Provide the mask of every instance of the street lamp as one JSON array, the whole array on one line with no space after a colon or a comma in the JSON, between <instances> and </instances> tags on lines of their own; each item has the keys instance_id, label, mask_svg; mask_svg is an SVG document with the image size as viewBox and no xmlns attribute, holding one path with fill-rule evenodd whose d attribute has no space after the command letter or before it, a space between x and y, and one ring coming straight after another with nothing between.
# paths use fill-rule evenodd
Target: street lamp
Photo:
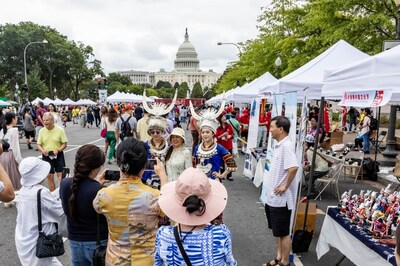
<instances>
[{"instance_id":1,"label":"street lamp","mask_svg":"<svg viewBox=\"0 0 400 266\"><path fill-rule=\"evenodd\" d=\"M280 77L280 68L282 64L282 61L279 55L278 56L276 60L275 59L276 73L277 71L276 75L279 80Z\"/></svg>"},{"instance_id":2,"label":"street lamp","mask_svg":"<svg viewBox=\"0 0 400 266\"><path fill-rule=\"evenodd\" d=\"M232 45L236 46L239 52L239 57L243 56L242 55L242 53L239 45L235 43L229 43L231 42L227 43L218 42L217 45Z\"/></svg>"},{"instance_id":3,"label":"street lamp","mask_svg":"<svg viewBox=\"0 0 400 266\"><path fill-rule=\"evenodd\" d=\"M49 42L46 40L41 41L31 42L26 45L24 49L24 69L25 83L26 87L28 86L27 75L26 58L26 52L28 47L33 44L46 44ZM27 97L29 101L28 92L27 90L27 92Z\"/></svg>"}]
</instances>

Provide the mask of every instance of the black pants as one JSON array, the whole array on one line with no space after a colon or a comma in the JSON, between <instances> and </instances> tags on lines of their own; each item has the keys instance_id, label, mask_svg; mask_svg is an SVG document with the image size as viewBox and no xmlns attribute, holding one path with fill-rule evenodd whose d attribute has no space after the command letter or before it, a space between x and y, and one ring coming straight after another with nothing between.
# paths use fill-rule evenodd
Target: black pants
<instances>
[{"instance_id":1,"label":"black pants","mask_svg":"<svg viewBox=\"0 0 400 266\"><path fill-rule=\"evenodd\" d=\"M101 122L101 118L96 116L95 119L96 127L100 127L99 126Z\"/></svg>"}]
</instances>

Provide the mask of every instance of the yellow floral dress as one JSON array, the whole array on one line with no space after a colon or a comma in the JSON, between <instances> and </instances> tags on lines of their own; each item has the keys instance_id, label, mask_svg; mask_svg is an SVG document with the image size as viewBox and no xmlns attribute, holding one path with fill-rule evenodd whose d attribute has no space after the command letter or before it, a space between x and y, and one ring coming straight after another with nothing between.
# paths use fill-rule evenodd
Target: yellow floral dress
<instances>
[{"instance_id":1,"label":"yellow floral dress","mask_svg":"<svg viewBox=\"0 0 400 266\"><path fill-rule=\"evenodd\" d=\"M106 257L106 265L136 265L145 266L154 264L155 242L155 238L158 228L159 217L163 215L158 204L159 191L143 184L141 180L125 179L121 178L117 183L100 190L93 202L94 209L99 213L106 216L108 224L109 236Z\"/></svg>"}]
</instances>

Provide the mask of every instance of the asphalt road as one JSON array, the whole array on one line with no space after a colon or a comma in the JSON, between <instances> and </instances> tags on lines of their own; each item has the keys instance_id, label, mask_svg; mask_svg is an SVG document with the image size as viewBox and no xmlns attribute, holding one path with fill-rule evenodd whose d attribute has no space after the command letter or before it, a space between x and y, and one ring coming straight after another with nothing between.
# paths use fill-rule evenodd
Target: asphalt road
<instances>
[{"instance_id":1,"label":"asphalt road","mask_svg":"<svg viewBox=\"0 0 400 266\"><path fill-rule=\"evenodd\" d=\"M268 229L263 207L259 200L260 191L253 184L248 178L242 176L244 156L241 156L237 161L239 168L237 172L233 174L234 182L226 181L224 183L228 190L229 195L227 208L224 212L224 221L230 229L232 234L233 248L234 257L238 260L238 265L252 266L254 265L258 266L275 258L275 246L272 234ZM20 265L16 251L14 239L15 222L17 213L15 207L5 209L2 204L0 207L0 256L2 260L0 264L5 266ZM104 140L99 137L100 130L96 128L82 128L77 125L73 125L69 123L66 131L69 142L65 154L67 166L73 171L74 157L80 146L89 143L104 147ZM310 247L309 252L299 255L295 265L335 265L337 261L341 258L341 254L337 251L333 249L327 254L317 261L315 248L324 216L323 214L318 214L315 232L315 236ZM362 181L358 181L355 185L352 180L348 178L340 182L340 192L352 188L358 193L360 189L372 189L377 190L380 188L379 184ZM317 201L318 207L323 213L329 205L337 205L337 200L328 190L323 196L322 200ZM32 150L28 150L25 140L21 139L21 149L23 157L34 156L40 156L39 152ZM59 258L63 265L71 265L69 248L67 240L66 245L66 254ZM354 265L349 260L345 259L341 265ZM190 134L186 133L187 145L189 146L191 142ZM117 169L115 163L111 165L106 164L105 167L112 169Z\"/></svg>"}]
</instances>

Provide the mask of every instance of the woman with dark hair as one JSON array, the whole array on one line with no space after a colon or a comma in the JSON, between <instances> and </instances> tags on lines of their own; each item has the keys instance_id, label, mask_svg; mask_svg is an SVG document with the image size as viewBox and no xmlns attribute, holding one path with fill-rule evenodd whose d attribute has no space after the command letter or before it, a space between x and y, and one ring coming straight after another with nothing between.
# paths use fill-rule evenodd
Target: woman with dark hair
<instances>
[{"instance_id":1,"label":"woman with dark hair","mask_svg":"<svg viewBox=\"0 0 400 266\"><path fill-rule=\"evenodd\" d=\"M67 217L68 236L71 252L72 265L92 265L92 258L94 250L97 248L97 231L99 223L100 240L102 244L106 246L108 235L108 231L107 222L103 214L98 216L93 207L93 200L104 182L105 170L99 175L100 170L105 161L105 156L103 151L98 147L92 144L82 145L77 152L75 159L74 174L73 178L65 178L61 181L60 188L60 197L62 201L63 210Z\"/></svg>"},{"instance_id":2,"label":"woman with dark hair","mask_svg":"<svg viewBox=\"0 0 400 266\"><path fill-rule=\"evenodd\" d=\"M169 142L172 143L167 152L165 160L166 162L166 169L168 178L168 182L175 181L184 170L192 166L192 160L191 153L185 146L185 131L181 128L174 128L169 138Z\"/></svg>"},{"instance_id":3,"label":"woman with dark hair","mask_svg":"<svg viewBox=\"0 0 400 266\"><path fill-rule=\"evenodd\" d=\"M192 168L187 168L179 177L177 181L170 182L161 188L161 192L159 203L164 213L177 223L176 226L163 226L158 230L156 238L156 248L155 261L154 265L160 266L165 265L197 265L238 265L232 254L232 246L231 233L226 225L211 225L210 221L224 210L226 206L228 197L227 190L221 183L216 180L211 180L200 170ZM182 255L181 248L184 250L187 256L187 261ZM178 240L183 247L179 248Z\"/></svg>"},{"instance_id":4,"label":"woman with dark hair","mask_svg":"<svg viewBox=\"0 0 400 266\"><path fill-rule=\"evenodd\" d=\"M102 106L100 110L101 125L101 129L107 128L106 127L106 120L108 116L108 110L106 106ZM107 138L105 138L105 152L107 158L108 147L109 149L109 144L107 140Z\"/></svg>"},{"instance_id":5,"label":"woman with dark hair","mask_svg":"<svg viewBox=\"0 0 400 266\"><path fill-rule=\"evenodd\" d=\"M5 114L5 119L2 126L2 130L0 132L0 139L6 139L9 144L12 151L14 155L15 160L19 163L23 160L22 159L19 142L19 137L18 128L15 127L18 121L16 116L14 112L9 112Z\"/></svg>"},{"instance_id":6,"label":"woman with dark hair","mask_svg":"<svg viewBox=\"0 0 400 266\"><path fill-rule=\"evenodd\" d=\"M27 107L24 109L23 122L23 126L27 143L28 149L33 149L31 145L32 142L35 137L34 131L35 125L33 121L32 117L30 114L30 109L31 108Z\"/></svg>"},{"instance_id":7,"label":"woman with dark hair","mask_svg":"<svg viewBox=\"0 0 400 266\"><path fill-rule=\"evenodd\" d=\"M142 183L142 176L148 159L146 146L143 142L129 136L119 144L117 150L117 164L120 170L120 178L118 182L100 190L93 202L93 206L97 212L106 216L108 222L109 234L106 257L106 265L134 265L149 266L154 264L155 241L155 237L158 227L159 218L162 214L158 204L159 191ZM160 160L156 159L158 164L154 167L161 181L161 186L167 182L167 178L164 167Z\"/></svg>"},{"instance_id":8,"label":"woman with dark hair","mask_svg":"<svg viewBox=\"0 0 400 266\"><path fill-rule=\"evenodd\" d=\"M227 123L227 119L225 115L221 115L216 119L219 123L219 125L216 131L215 136L217 140L218 145L219 144L229 151L230 154L234 154L232 153L233 147L233 143L232 138L233 140L234 134L233 129L231 125ZM233 181L232 177L232 173L231 172L227 174L227 180ZM225 164L222 164L221 168L223 173L225 170Z\"/></svg>"},{"instance_id":9,"label":"woman with dark hair","mask_svg":"<svg viewBox=\"0 0 400 266\"><path fill-rule=\"evenodd\" d=\"M48 111L53 115L54 119L54 123L59 126L62 127L63 127L63 123L61 118L58 112L57 111L56 106L52 103L51 102L48 106Z\"/></svg>"},{"instance_id":10,"label":"woman with dark hair","mask_svg":"<svg viewBox=\"0 0 400 266\"><path fill-rule=\"evenodd\" d=\"M118 117L118 113L113 109L110 109L109 113L108 111L108 116L104 118L105 123L105 127L103 127L107 129L106 140L106 144L107 142L109 147L109 151L108 155L106 152L108 163L111 164L115 155L116 138L115 135L115 127L116 121ZM108 147L105 148L108 149Z\"/></svg>"},{"instance_id":11,"label":"woman with dark hair","mask_svg":"<svg viewBox=\"0 0 400 266\"><path fill-rule=\"evenodd\" d=\"M87 109L87 128L88 126L88 129L90 124L90 129L93 125L94 117L93 113L93 109L92 106L89 106Z\"/></svg>"}]
</instances>

